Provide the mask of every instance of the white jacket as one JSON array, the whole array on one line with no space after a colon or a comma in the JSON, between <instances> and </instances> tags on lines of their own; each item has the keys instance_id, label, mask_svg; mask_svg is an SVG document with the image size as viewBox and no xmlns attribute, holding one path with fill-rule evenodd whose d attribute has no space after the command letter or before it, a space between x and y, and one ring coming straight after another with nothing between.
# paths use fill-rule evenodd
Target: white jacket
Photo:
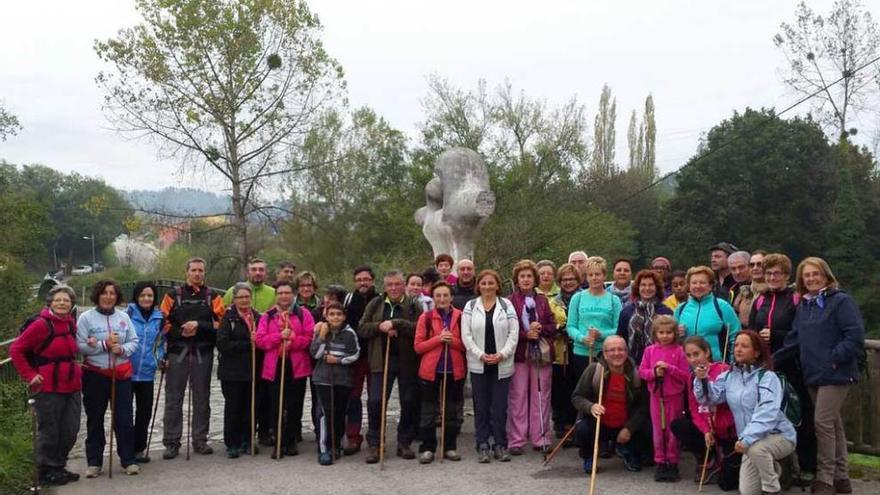
<instances>
[{"instance_id":1,"label":"white jacket","mask_svg":"<svg viewBox=\"0 0 880 495\"><path fill-rule=\"evenodd\" d=\"M512 303L504 298L498 296L493 315L493 322L496 347L497 351L503 358L498 364L499 379L508 378L513 374L514 356L516 350L519 334L519 321ZM470 372L480 374L484 373L484 364L481 359L485 352L485 326L486 314L480 298L469 300L464 308L461 320L461 330L462 340L467 352L467 364Z\"/></svg>"}]
</instances>

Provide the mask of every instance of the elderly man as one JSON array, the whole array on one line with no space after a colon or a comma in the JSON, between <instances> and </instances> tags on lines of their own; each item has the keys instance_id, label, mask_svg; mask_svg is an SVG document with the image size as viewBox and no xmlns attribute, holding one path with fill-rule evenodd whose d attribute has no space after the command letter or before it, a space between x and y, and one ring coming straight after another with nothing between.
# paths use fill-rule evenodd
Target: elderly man
<instances>
[{"instance_id":1,"label":"elderly man","mask_svg":"<svg viewBox=\"0 0 880 495\"><path fill-rule=\"evenodd\" d=\"M463 310L466 303L472 299L476 298L478 295L475 278L476 274L474 262L468 259L461 259L458 264L458 277L457 282L452 286L453 302L453 306L459 310Z\"/></svg>"},{"instance_id":2,"label":"elderly man","mask_svg":"<svg viewBox=\"0 0 880 495\"><path fill-rule=\"evenodd\" d=\"M415 454L410 445L416 436L418 411L418 375L419 359L414 349L414 336L416 323L421 313L418 302L405 294L404 275L401 271L391 270L384 277L384 293L368 302L359 324L358 334L366 342L370 373L368 381L368 414L369 428L367 436L369 450L365 460L370 464L379 462L380 426L383 420L382 411L383 374L385 369L385 356L388 355L387 374L384 400L388 400L395 380L398 380L398 393L400 405L400 416L397 432L397 456L406 459L415 459Z\"/></svg>"},{"instance_id":3,"label":"elderly man","mask_svg":"<svg viewBox=\"0 0 880 495\"><path fill-rule=\"evenodd\" d=\"M575 266L580 274L580 277L583 281L580 288L585 290L590 287L587 281L586 268L588 256L585 251L574 251L568 255L568 262Z\"/></svg>"},{"instance_id":4,"label":"elderly man","mask_svg":"<svg viewBox=\"0 0 880 495\"><path fill-rule=\"evenodd\" d=\"M754 296L751 292L751 275L750 264L751 254L745 251L737 251L728 256L728 267L733 278L734 282L727 300L731 302L744 328L747 328L749 314L751 307L751 302Z\"/></svg>"},{"instance_id":5,"label":"elderly man","mask_svg":"<svg viewBox=\"0 0 880 495\"><path fill-rule=\"evenodd\" d=\"M644 382L640 379L635 365L629 357L625 339L614 334L604 340L602 356L584 371L572 395L572 403L580 416L576 426L576 439L585 472L590 473L594 461L592 452L596 425L594 418L600 417L600 438L602 442L611 441L616 444L617 453L622 458L626 469L633 472L641 471L641 457L650 455L650 430L648 393ZM601 379L605 381L601 405L598 399Z\"/></svg>"}]
</instances>

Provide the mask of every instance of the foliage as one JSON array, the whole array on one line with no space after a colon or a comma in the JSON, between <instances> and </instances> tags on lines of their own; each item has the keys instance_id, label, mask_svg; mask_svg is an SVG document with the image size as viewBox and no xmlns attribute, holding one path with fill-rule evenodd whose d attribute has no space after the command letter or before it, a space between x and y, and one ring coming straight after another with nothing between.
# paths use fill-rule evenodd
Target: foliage
<instances>
[{"instance_id":1,"label":"foliage","mask_svg":"<svg viewBox=\"0 0 880 495\"><path fill-rule=\"evenodd\" d=\"M30 286L34 281L26 272L22 263L13 256L0 252L0 341L16 336L22 321L30 314L34 312L39 303L32 298Z\"/></svg>"},{"instance_id":2,"label":"foliage","mask_svg":"<svg viewBox=\"0 0 880 495\"><path fill-rule=\"evenodd\" d=\"M845 136L852 131L847 126L854 118L856 113L872 109L872 100L877 94L877 78L880 73L875 65L864 67L880 54L880 33L869 11L862 6L860 0L836 0L827 18L817 14L804 1L798 5L795 23L782 23L780 27L781 32L775 35L774 42L786 57L789 65L784 81L791 88L803 96L816 94L812 101L813 109L820 122L833 128L838 136ZM827 85L842 78L840 83L818 92Z\"/></svg>"},{"instance_id":3,"label":"foliage","mask_svg":"<svg viewBox=\"0 0 880 495\"><path fill-rule=\"evenodd\" d=\"M17 117L13 114L9 112L0 104L0 142L6 141L9 136L15 136L22 127Z\"/></svg>"},{"instance_id":4,"label":"foliage","mask_svg":"<svg viewBox=\"0 0 880 495\"><path fill-rule=\"evenodd\" d=\"M599 179L610 177L616 172L617 166L615 159L615 147L616 133L615 129L616 113L616 98L612 99L610 87L606 84L603 88L600 98L598 110L595 117L593 151L590 175Z\"/></svg>"},{"instance_id":5,"label":"foliage","mask_svg":"<svg viewBox=\"0 0 880 495\"><path fill-rule=\"evenodd\" d=\"M97 81L106 91L105 108L117 129L138 136L147 135L169 154L224 181L230 191L234 243L223 244L243 265L254 251L249 235L249 217L263 215L274 207L264 202L267 187L278 184L291 169L286 157L322 109L335 102L342 87L342 68L326 53L318 37L322 26L304 2L293 0L138 0L137 7L144 21L133 28L121 30L116 38L95 42L96 54L113 68L98 75Z\"/></svg>"},{"instance_id":6,"label":"foliage","mask_svg":"<svg viewBox=\"0 0 880 495\"><path fill-rule=\"evenodd\" d=\"M20 381L8 383L0 381L0 493L9 494L20 494L27 493L32 479L34 466L32 455L31 420L26 408L26 389Z\"/></svg>"},{"instance_id":7,"label":"foliage","mask_svg":"<svg viewBox=\"0 0 880 495\"><path fill-rule=\"evenodd\" d=\"M47 245L51 244L55 229L51 222L49 207L39 201L39 192L22 187L19 171L12 165L0 162L0 225L4 226L5 235L0 236L0 251L24 259L45 261L47 257Z\"/></svg>"}]
</instances>

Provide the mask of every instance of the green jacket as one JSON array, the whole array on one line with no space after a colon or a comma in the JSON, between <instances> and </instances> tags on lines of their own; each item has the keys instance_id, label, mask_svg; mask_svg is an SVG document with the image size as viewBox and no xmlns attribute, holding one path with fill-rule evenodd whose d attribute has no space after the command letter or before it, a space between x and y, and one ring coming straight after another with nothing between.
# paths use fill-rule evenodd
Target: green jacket
<instances>
[{"instance_id":1,"label":"green jacket","mask_svg":"<svg viewBox=\"0 0 880 495\"><path fill-rule=\"evenodd\" d=\"M421 313L420 303L408 296L404 296L401 305L402 309L400 315L394 315L391 319L394 328L398 334L400 376L402 380L416 379L419 366L419 358L414 349L414 339L416 324ZM383 315L387 299L387 295L383 293L371 300L367 305L358 326L358 334L366 343L370 371L374 373L382 373L384 369L384 348L385 334L378 329L379 325L383 320Z\"/></svg>"},{"instance_id":2,"label":"green jacket","mask_svg":"<svg viewBox=\"0 0 880 495\"><path fill-rule=\"evenodd\" d=\"M255 286L250 282L246 282L249 287L253 290L252 301L252 307L260 314L264 313L275 304L275 289L271 286L265 283ZM233 301L232 287L224 293L223 301L225 306L229 307Z\"/></svg>"},{"instance_id":3,"label":"green jacket","mask_svg":"<svg viewBox=\"0 0 880 495\"><path fill-rule=\"evenodd\" d=\"M632 360L628 359L624 367L624 373L626 381L626 401L628 417L624 427L633 433L647 429L650 434L648 391L645 384L641 379ZM600 386L600 376L597 370L600 363L604 372L601 379L604 379L603 394L607 391L610 372L604 358L599 357L598 361L588 366L581 376L572 395L572 403L578 412L579 417L591 416L590 409L597 402Z\"/></svg>"}]
</instances>

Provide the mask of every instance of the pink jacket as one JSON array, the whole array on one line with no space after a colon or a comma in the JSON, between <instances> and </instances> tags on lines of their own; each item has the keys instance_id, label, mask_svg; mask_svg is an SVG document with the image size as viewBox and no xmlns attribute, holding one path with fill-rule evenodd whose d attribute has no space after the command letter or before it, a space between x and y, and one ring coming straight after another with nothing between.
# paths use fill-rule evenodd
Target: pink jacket
<instances>
[{"instance_id":1,"label":"pink jacket","mask_svg":"<svg viewBox=\"0 0 880 495\"><path fill-rule=\"evenodd\" d=\"M291 329L291 344L289 348L287 358L291 364L291 374L294 379L306 377L311 374L311 360L308 353L308 349L313 337L314 320L307 308L301 307L297 313L287 315L288 324ZM279 350L282 340L280 331L283 327L282 313L276 308L272 308L264 314L260 319L255 339L257 346L265 351L261 376L265 380L274 381L279 359Z\"/></svg>"},{"instance_id":2,"label":"pink jacket","mask_svg":"<svg viewBox=\"0 0 880 495\"><path fill-rule=\"evenodd\" d=\"M666 370L662 391L664 397L668 398L682 395L690 383L689 366L682 347L677 343L666 345L656 344L649 345L643 355L639 370L639 375L648 385L651 401L660 400L655 391L656 378L654 374L654 366L659 361L664 361L669 365Z\"/></svg>"},{"instance_id":3,"label":"pink jacket","mask_svg":"<svg viewBox=\"0 0 880 495\"><path fill-rule=\"evenodd\" d=\"M692 384L688 388L688 403L692 418L694 423L701 432L706 434L710 429L710 419L714 415L714 433L717 438L728 439L732 439L737 437L733 415L726 403L716 406L702 405L698 403L695 397ZM729 369L729 365L719 362L714 362L710 364L708 372L708 379L713 382L716 380L719 375Z\"/></svg>"}]
</instances>

